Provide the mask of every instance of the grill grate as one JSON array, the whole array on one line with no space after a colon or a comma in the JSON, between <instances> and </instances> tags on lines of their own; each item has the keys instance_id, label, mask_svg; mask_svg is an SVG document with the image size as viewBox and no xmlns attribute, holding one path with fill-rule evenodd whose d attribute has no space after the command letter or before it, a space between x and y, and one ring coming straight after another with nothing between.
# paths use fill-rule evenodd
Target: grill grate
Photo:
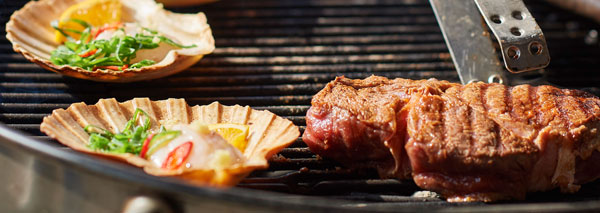
<instances>
[{"instance_id":1,"label":"grill grate","mask_svg":"<svg viewBox=\"0 0 600 213\"><path fill-rule=\"evenodd\" d=\"M126 84L113 84L92 82L66 77L46 71L13 52L10 43L4 38L0 38L0 122L31 135L39 140L50 140L39 131L41 120L55 108L64 108L75 101L93 104L99 99L115 97L120 102L136 97L149 97L154 100L170 98L184 98L192 105L219 101L224 104L240 104L268 110L291 120L304 131L304 116L310 104L310 97L336 76L343 75L353 78L363 78L373 75L418 79L435 77L439 79L458 81L452 62L428 2L424 0L368 1L323 0L299 1L290 0L224 1L194 8L179 8L174 11L184 12L205 11L215 36L217 50L187 71L164 79ZM411 181L379 180L374 170L349 170L334 162L314 156L299 139L272 159L268 170L255 172L241 183L241 187L352 200L400 205L454 205L436 198L426 198L410 196L419 190ZM599 29L599 25L539 1L530 0L526 2L545 32L552 56L552 62L546 73L547 79L552 82L585 89L598 94L599 88L592 87L600 76L594 69L600 66L600 47L597 40L590 40L588 35L591 30ZM573 196L560 196L556 191L532 194L526 202L568 201L598 199L600 195L599 183L583 187L581 192ZM5 23L12 11L20 8L26 1L0 1L0 22Z\"/></svg>"}]
</instances>

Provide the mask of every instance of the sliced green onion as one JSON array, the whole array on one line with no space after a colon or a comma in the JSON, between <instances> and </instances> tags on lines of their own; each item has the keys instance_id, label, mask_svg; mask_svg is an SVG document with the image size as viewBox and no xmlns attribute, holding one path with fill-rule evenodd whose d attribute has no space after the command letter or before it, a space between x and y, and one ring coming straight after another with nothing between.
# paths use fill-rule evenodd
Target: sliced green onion
<instances>
[{"instance_id":1,"label":"sliced green onion","mask_svg":"<svg viewBox=\"0 0 600 213\"><path fill-rule=\"evenodd\" d=\"M114 66L134 68L139 68L152 65L157 62L145 59L131 65L131 61L136 58L137 52L142 49L153 49L159 46L156 40L178 48L189 48L196 47L196 45L185 45L179 44L168 38L158 35L158 32L143 27L142 33L139 33L134 36L130 36L123 34L123 36L115 36L109 39L94 39L92 33L92 28L90 24L84 21L77 19L62 20L68 22L74 22L84 27L84 31L79 31L74 29L62 28L58 27L58 21L53 21L50 25L68 39L63 45L52 51L50 61L57 65L69 65L83 68L90 71L99 67ZM83 57L78 56L92 49L97 49L96 53L91 56ZM67 33L73 33L81 35L78 41L73 38ZM124 31L121 28L117 30Z\"/></svg>"},{"instance_id":2,"label":"sliced green onion","mask_svg":"<svg viewBox=\"0 0 600 213\"><path fill-rule=\"evenodd\" d=\"M88 147L94 150L99 150L111 153L126 153L139 154L142 148L143 142L149 135L150 121L149 115L141 109L136 109L132 118L127 123L124 129L118 133L113 133L100 127L92 125L88 125L83 129L90 134Z\"/></svg>"},{"instance_id":3,"label":"sliced green onion","mask_svg":"<svg viewBox=\"0 0 600 213\"><path fill-rule=\"evenodd\" d=\"M140 68L146 66L152 65L156 63L152 60L145 59L141 61L133 64L129 67L131 68Z\"/></svg>"},{"instance_id":4,"label":"sliced green onion","mask_svg":"<svg viewBox=\"0 0 600 213\"><path fill-rule=\"evenodd\" d=\"M165 146L172 140L179 136L181 133L181 131L167 131L156 134L149 143L149 148L146 154L146 156L150 156L151 155L159 149Z\"/></svg>"}]
</instances>

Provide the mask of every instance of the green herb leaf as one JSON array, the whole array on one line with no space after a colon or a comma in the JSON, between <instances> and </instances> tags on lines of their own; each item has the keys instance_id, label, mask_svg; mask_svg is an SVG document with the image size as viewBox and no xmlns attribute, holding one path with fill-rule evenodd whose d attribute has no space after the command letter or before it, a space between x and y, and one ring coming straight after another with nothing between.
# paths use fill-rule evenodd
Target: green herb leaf
<instances>
[{"instance_id":1,"label":"green herb leaf","mask_svg":"<svg viewBox=\"0 0 600 213\"><path fill-rule=\"evenodd\" d=\"M181 44L176 43L170 39L163 36L158 36L160 39L160 41L164 42L170 45L181 48L192 48L198 46L196 45L195 44L186 46Z\"/></svg>"},{"instance_id":2,"label":"green herb leaf","mask_svg":"<svg viewBox=\"0 0 600 213\"><path fill-rule=\"evenodd\" d=\"M149 143L148 148L149 146L146 156L150 156L151 155L159 149L165 146L172 140L178 137L181 133L181 131L165 131L157 134L153 137Z\"/></svg>"},{"instance_id":3,"label":"green herb leaf","mask_svg":"<svg viewBox=\"0 0 600 213\"><path fill-rule=\"evenodd\" d=\"M90 135L88 147L94 150L99 150L111 153L125 153L140 154L144 140L150 135L149 129L151 124L150 117L147 113L140 109L136 109L132 118L127 123L124 129L118 133L114 133L99 127L91 125L87 125L84 129Z\"/></svg>"},{"instance_id":4,"label":"green herb leaf","mask_svg":"<svg viewBox=\"0 0 600 213\"><path fill-rule=\"evenodd\" d=\"M140 68L145 66L149 66L154 64L157 63L152 60L146 59L145 59L141 61L133 64L129 67L132 68Z\"/></svg>"},{"instance_id":5,"label":"green herb leaf","mask_svg":"<svg viewBox=\"0 0 600 213\"><path fill-rule=\"evenodd\" d=\"M82 31L62 28L58 28L58 21L52 21L51 26L69 39L66 42L51 53L50 61L57 65L67 65L79 67L89 70L93 70L99 67L108 66L115 66L122 67L127 64L131 68L139 68L152 65L157 62L145 59L131 65L131 61L136 58L137 52L141 49L153 49L159 47L159 43L165 43L178 48L187 48L196 47L196 45L189 45L187 46L179 44L166 37L158 35L158 32L145 28L134 36L129 36L124 34L121 36L115 36L109 39L94 39L92 33L92 28L90 24L84 21L76 19L63 20L63 21L77 23L86 28ZM67 32L79 34L80 38L76 40L69 36ZM95 53L86 57L81 57L78 55L83 55L89 51L96 49ZM117 30L123 31L122 28Z\"/></svg>"}]
</instances>

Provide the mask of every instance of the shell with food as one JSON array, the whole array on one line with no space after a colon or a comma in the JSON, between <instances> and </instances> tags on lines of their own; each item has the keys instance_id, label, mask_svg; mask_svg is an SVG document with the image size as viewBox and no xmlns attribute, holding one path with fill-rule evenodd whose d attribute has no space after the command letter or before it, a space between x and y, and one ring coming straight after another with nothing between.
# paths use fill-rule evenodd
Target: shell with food
<instances>
[{"instance_id":1,"label":"shell with food","mask_svg":"<svg viewBox=\"0 0 600 213\"><path fill-rule=\"evenodd\" d=\"M152 101L147 98L137 98L120 103L113 99L100 99L96 105L87 105L83 103L76 103L65 109L55 109L51 115L44 118L40 127L41 131L65 145L79 151L123 161L143 168L149 174L160 176L175 176L198 185L229 186L235 185L252 171L256 169L263 169L268 167L268 159L282 149L295 141L299 135L298 127L290 121L267 111L254 110L247 106L225 106L215 102L211 104L202 106L189 106L184 99L170 99L158 101ZM112 132L118 132L124 129L129 119L131 119L137 108L147 113L150 123L150 130L158 130L162 125L168 129L181 124L199 123L206 124L234 123L248 125L247 146L242 150L244 161L222 169L184 169L168 170L155 165L151 161L131 153L116 154L93 150L88 146L90 134L83 129L87 126L92 125L101 127Z\"/></svg>"},{"instance_id":2,"label":"shell with food","mask_svg":"<svg viewBox=\"0 0 600 213\"><path fill-rule=\"evenodd\" d=\"M161 51L154 51L150 50L146 53L140 53L146 57L157 58L156 63L149 66L138 68L129 68L124 71L107 69L87 70L80 67L65 65L59 66L50 61L51 52L61 44L55 39L55 30L51 25L51 21L58 20L63 12L72 6L85 0L41 0L28 2L24 7L13 14L6 26L7 38L12 44L15 51L20 53L29 60L49 70L69 76L96 81L111 82L129 82L159 78L182 71L196 63L205 55L211 53L214 49L214 40L205 15L201 13L193 14L179 14L168 11L152 0L120 0L121 10L121 23L136 23L143 27L154 30L167 37L184 45L196 45L192 48L169 49Z\"/></svg>"}]
</instances>

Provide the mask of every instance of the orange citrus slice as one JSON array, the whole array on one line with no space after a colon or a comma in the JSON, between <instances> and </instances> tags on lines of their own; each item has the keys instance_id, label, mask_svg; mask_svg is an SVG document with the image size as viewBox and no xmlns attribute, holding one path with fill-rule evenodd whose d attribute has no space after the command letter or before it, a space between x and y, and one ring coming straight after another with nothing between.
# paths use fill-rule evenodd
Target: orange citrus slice
<instances>
[{"instance_id":1,"label":"orange citrus slice","mask_svg":"<svg viewBox=\"0 0 600 213\"><path fill-rule=\"evenodd\" d=\"M219 123L217 124L213 124L208 126L209 130L217 132L220 135L227 141L235 147L237 148L243 153L246 147L247 143L247 138L249 130L249 126L248 125L229 123Z\"/></svg>"},{"instance_id":2,"label":"orange citrus slice","mask_svg":"<svg viewBox=\"0 0 600 213\"><path fill-rule=\"evenodd\" d=\"M119 0L85 0L70 7L62 13L58 21L58 27L64 29L70 29L79 31L83 31L85 28L76 22L68 21L71 19L76 19L84 21L95 27L97 27L121 21L121 4ZM56 31L55 34L55 40L60 43L64 42L66 39L60 32ZM70 36L76 39L79 39L79 34L71 32L65 32Z\"/></svg>"}]
</instances>

